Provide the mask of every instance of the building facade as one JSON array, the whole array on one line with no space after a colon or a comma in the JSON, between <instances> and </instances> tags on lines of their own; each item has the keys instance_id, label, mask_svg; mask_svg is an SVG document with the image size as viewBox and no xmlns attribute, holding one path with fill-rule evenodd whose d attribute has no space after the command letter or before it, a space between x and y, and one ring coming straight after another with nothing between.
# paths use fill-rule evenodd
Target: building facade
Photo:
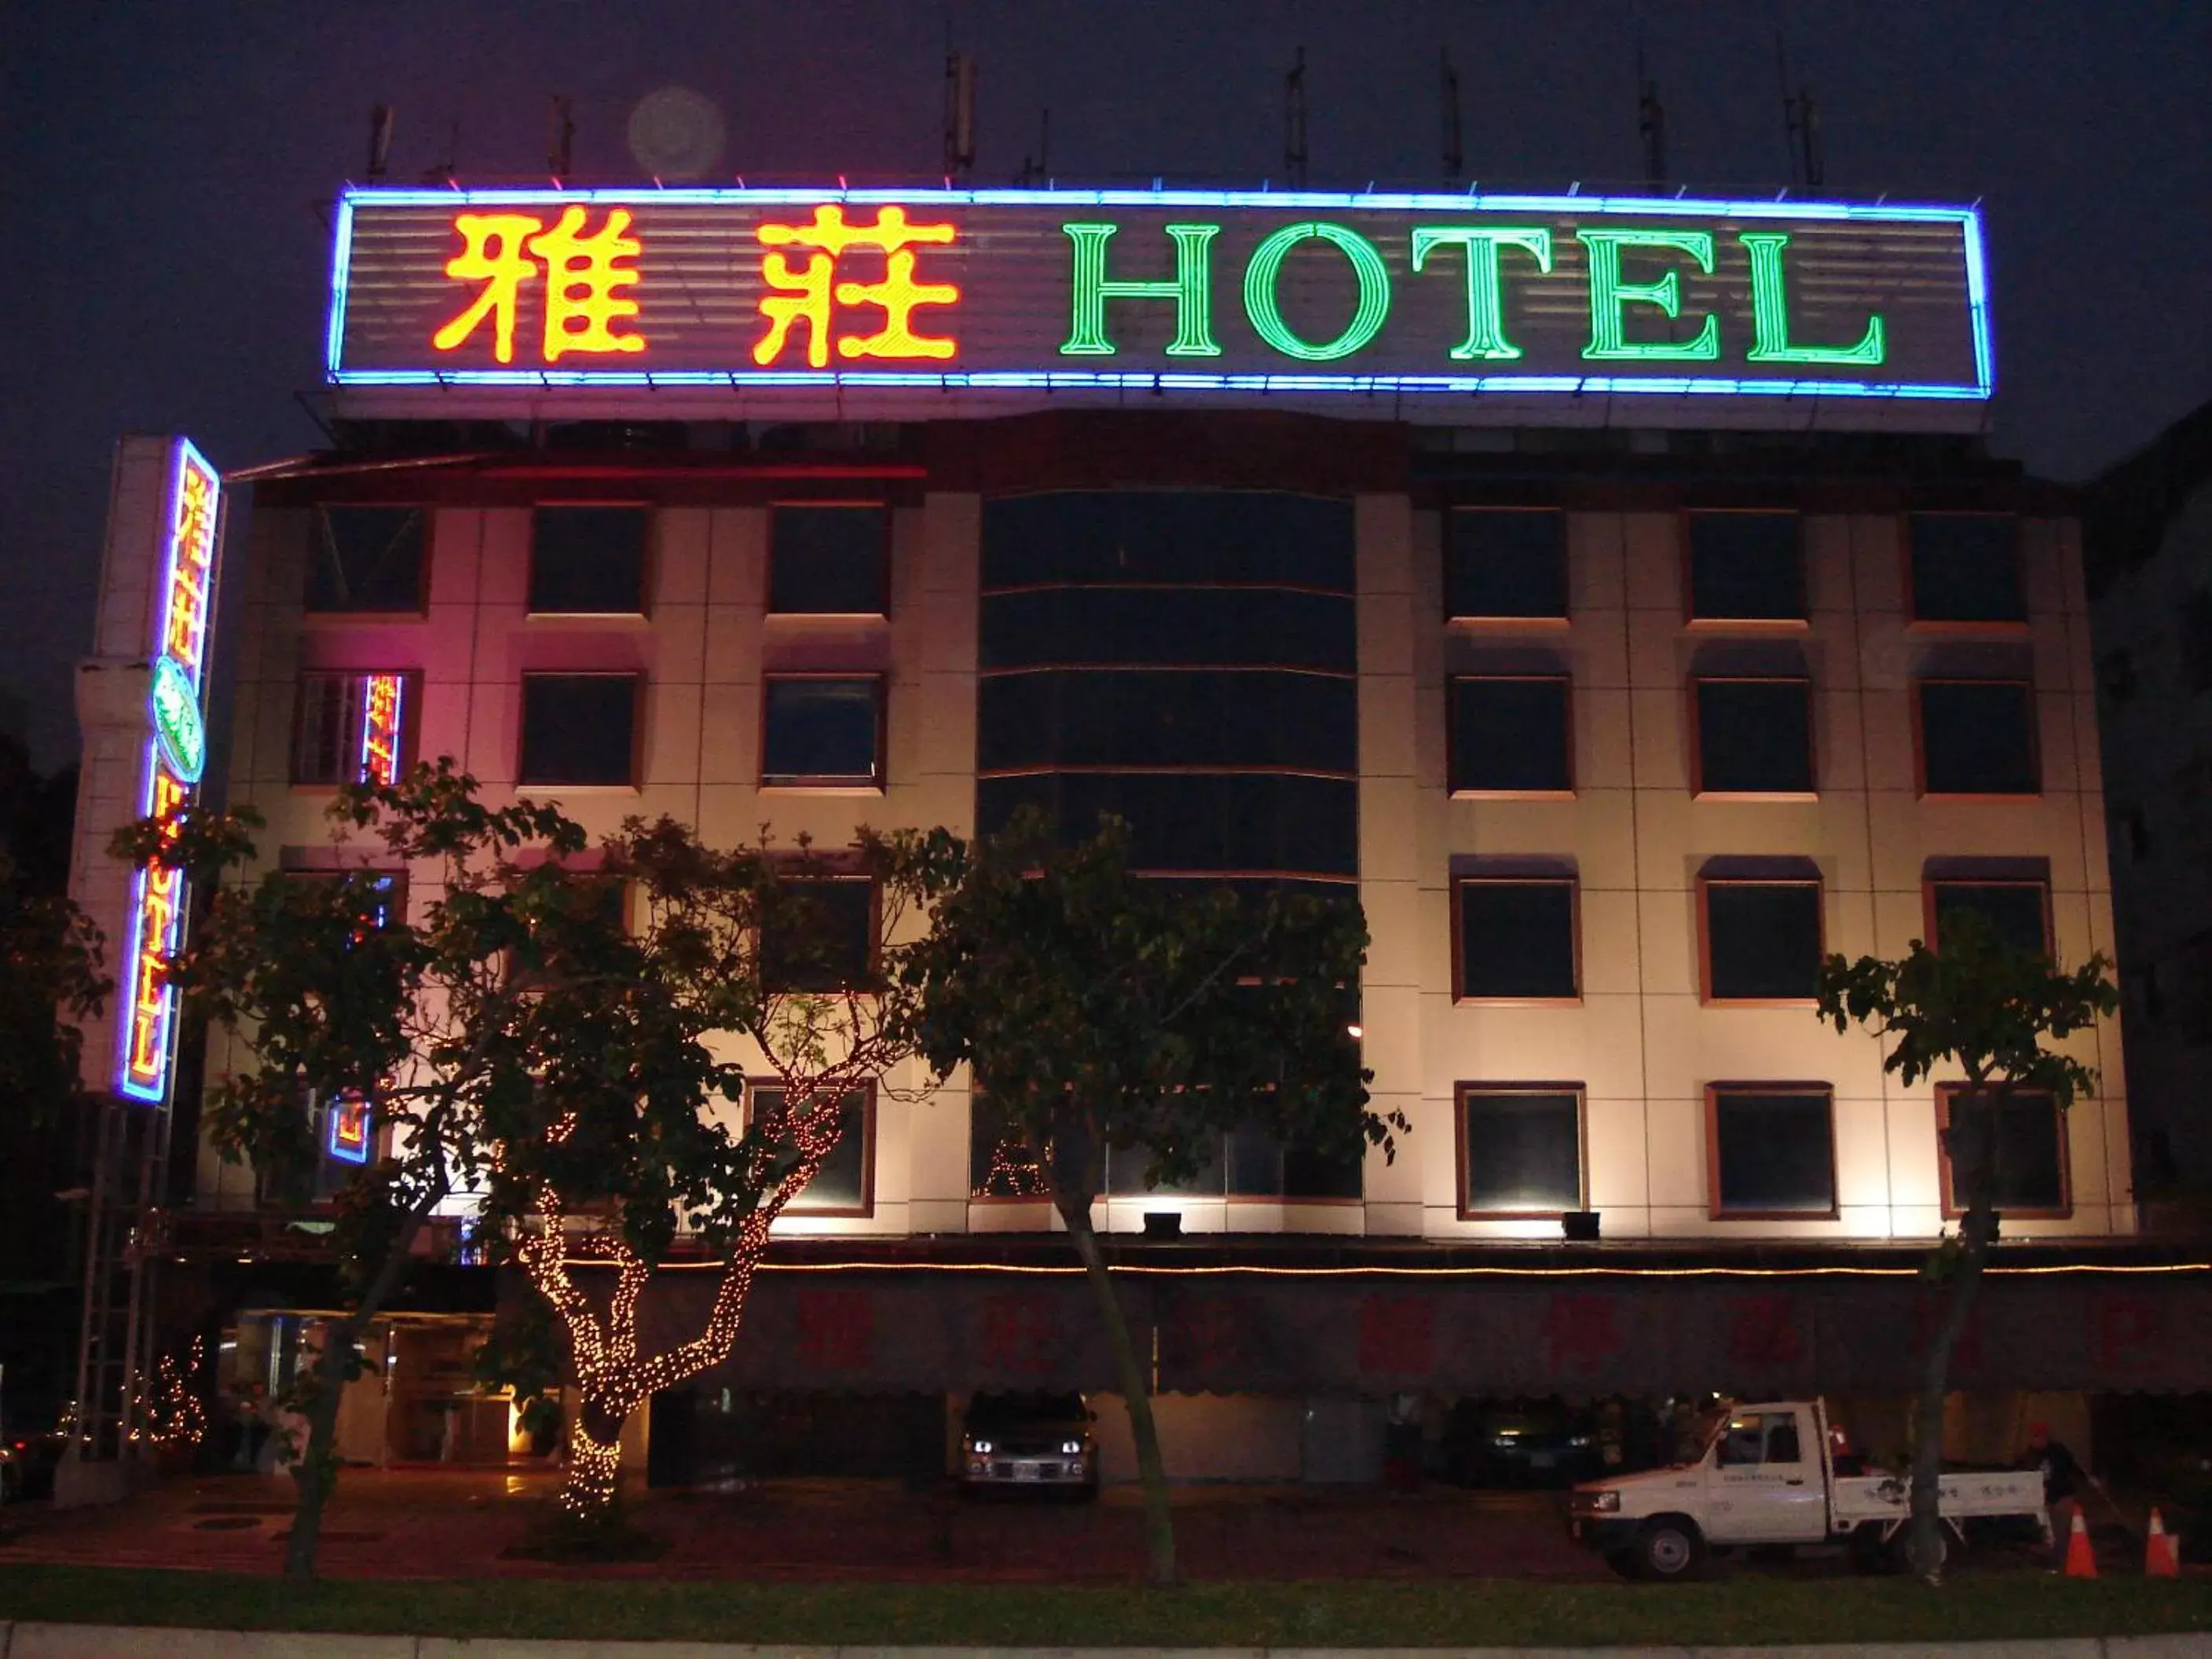
<instances>
[{"instance_id":1,"label":"building facade","mask_svg":"<svg viewBox=\"0 0 2212 1659\"><path fill-rule=\"evenodd\" d=\"M2094 672L2075 503L1985 454L1976 434L1991 384L1978 225L1970 211L1729 204L921 191L640 193L351 192L342 205L330 343L337 446L248 472L226 799L263 814L264 862L309 870L364 859L331 842L322 810L341 781L449 755L495 800L550 797L594 832L663 812L724 843L773 833L841 847L860 823L986 833L1033 804L1078 834L1105 810L1131 821L1139 865L1164 880L1305 884L1358 895L1371 935L1359 1013L1375 1108L1406 1115L1396 1157L1346 1169L1248 1135L1173 1193L1113 1167L1098 1222L1115 1239L1184 1474L1371 1473L1383 1398L1666 1397L1737 1386L1857 1390L1894 1418L1927 1318L1914 1265L1953 1218L1948 1084L1899 1085L1873 1036L1821 1025L1813 1000L1823 953L1899 955L1966 910L2070 964L2114 948ZM1113 1387L1048 1206L958 1073L934 1085L912 1068L857 1106L841 1152L787 1216L732 1361L653 1417L672 1479L740 1445L853 1443L856 1401L945 1403L979 1387ZM2033 1391L2196 1385L2198 1279L2142 1255L2118 1020L2072 1039L2100 1085L2066 1112L2029 1103L2006 1131L2004 1234L2027 1276L1998 1281L1961 1376L1988 1455ZM361 1454L496 1445L459 1383L417 1390L404 1435L362 1411ZM313 1206L201 1149L194 1225L227 1249L273 1208ZM707 1280L677 1267L647 1304L677 1334ZM321 1124L331 1188L365 1146L343 1117ZM797 1437L767 1401L812 1401Z\"/></svg>"}]
</instances>

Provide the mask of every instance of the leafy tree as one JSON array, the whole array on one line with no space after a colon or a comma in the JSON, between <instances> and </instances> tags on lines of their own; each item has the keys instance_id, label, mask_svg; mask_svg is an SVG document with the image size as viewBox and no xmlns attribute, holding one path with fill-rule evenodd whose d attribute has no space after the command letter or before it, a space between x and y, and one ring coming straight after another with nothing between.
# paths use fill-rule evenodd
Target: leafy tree
<instances>
[{"instance_id":1,"label":"leafy tree","mask_svg":"<svg viewBox=\"0 0 2212 1659\"><path fill-rule=\"evenodd\" d=\"M533 1086L501 1093L485 1115L492 1176L487 1214L503 1222L530 1279L557 1322L580 1395L560 1507L578 1520L605 1521L617 1499L620 1428L638 1404L726 1358L774 1221L817 1175L840 1139L845 1098L877 1080L910 1052L914 992L883 969L903 947L853 950L831 878L866 877L878 896L881 933L893 937L952 843L940 832L884 838L864 832L854 850L831 863L804 842L785 852L765 844L726 852L703 847L686 827L632 821L605 844L599 874L580 878L550 866L507 879L532 941L536 990L511 1030L514 1064ZM720 1272L708 1320L701 1334L659 1354L639 1354L638 1298L676 1240L679 1221ZM550 1375L530 1360L528 1322L518 1332L520 1391L544 1398ZM612 1290L601 1310L570 1264L581 1257L613 1267ZM764 1066L776 1091L739 1115L748 1074ZM634 893L637 916L605 901L611 880Z\"/></svg>"},{"instance_id":2,"label":"leafy tree","mask_svg":"<svg viewBox=\"0 0 2212 1659\"><path fill-rule=\"evenodd\" d=\"M943 867L933 928L902 964L908 984L920 989L919 1047L940 1075L963 1060L971 1064L979 1103L1033 1152L1042 1186L1064 1224L1097 1297L1130 1418L1145 1496L1151 1579L1164 1585L1176 1578L1171 1517L1146 1368L1139 1360L1092 1219L1109 1152L1143 1154L1152 1185L1187 1179L1212 1158L1226 1130L1253 1123L1316 1153L1353 1157L1408 1126L1366 1110L1365 1073L1349 1030L1367 936L1356 904L1279 892L1255 902L1226 887L1195 893L1132 872L1126 826L1109 817L1091 840L1061 846L1042 816L1026 812L1000 835L958 850Z\"/></svg>"},{"instance_id":3,"label":"leafy tree","mask_svg":"<svg viewBox=\"0 0 2212 1659\"><path fill-rule=\"evenodd\" d=\"M1926 1277L1948 1285L1943 1314L1928 1345L1918 1395L1907 1552L1915 1570L1930 1584L1939 1582L1943 1552L1937 1508L1949 1365L1972 1312L1998 1230L2007 1125L2027 1095L2063 1109L2095 1085L2094 1073L2070 1055L2047 1048L2116 1011L2118 998L2100 954L2069 974L2044 955L2010 945L1978 915L1947 917L1940 954L1917 939L1901 959L1826 957L1820 975L1819 1014L1842 1032L1856 1022L1868 1026L1888 1043L1884 1066L1909 1087L1948 1065L1964 1074L1943 1138L1961 1223L1926 1265Z\"/></svg>"}]
</instances>

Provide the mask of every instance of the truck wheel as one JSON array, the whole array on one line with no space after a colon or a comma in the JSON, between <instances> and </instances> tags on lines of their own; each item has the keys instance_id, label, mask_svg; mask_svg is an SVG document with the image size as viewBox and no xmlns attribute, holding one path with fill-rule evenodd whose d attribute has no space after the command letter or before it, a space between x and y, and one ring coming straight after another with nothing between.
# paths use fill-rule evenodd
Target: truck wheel
<instances>
[{"instance_id":1,"label":"truck wheel","mask_svg":"<svg viewBox=\"0 0 2212 1659\"><path fill-rule=\"evenodd\" d=\"M1694 1522L1682 1516L1660 1516L1645 1522L1638 1540L1637 1559L1644 1576L1660 1581L1677 1581L1695 1577L1704 1567L1707 1553L1705 1540Z\"/></svg>"}]
</instances>

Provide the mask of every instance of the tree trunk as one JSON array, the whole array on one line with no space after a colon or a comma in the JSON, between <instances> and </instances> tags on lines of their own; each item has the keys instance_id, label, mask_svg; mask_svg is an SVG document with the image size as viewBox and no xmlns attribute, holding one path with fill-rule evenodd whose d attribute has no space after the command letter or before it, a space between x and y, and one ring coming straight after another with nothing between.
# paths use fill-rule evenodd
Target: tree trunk
<instances>
[{"instance_id":1,"label":"tree trunk","mask_svg":"<svg viewBox=\"0 0 2212 1659\"><path fill-rule=\"evenodd\" d=\"M1091 1220L1090 1194L1055 1196L1055 1204L1073 1241L1099 1304L1130 1420L1144 1500L1150 1583L1156 1587L1172 1587L1177 1581L1172 1517L1164 1464L1152 1408L1150 1381L1135 1352L1128 1325Z\"/></svg>"},{"instance_id":2,"label":"tree trunk","mask_svg":"<svg viewBox=\"0 0 2212 1659\"><path fill-rule=\"evenodd\" d=\"M1942 1547L1939 1517L1939 1486L1942 1461L1944 1408L1951 1361L1978 1297L1989 1248L1996 1232L1996 1217L1985 1203L1967 1211L1960 1223L1960 1245L1943 1315L1924 1358L1917 1413L1907 1555L1914 1571L1932 1587L1941 1582Z\"/></svg>"},{"instance_id":3,"label":"tree trunk","mask_svg":"<svg viewBox=\"0 0 2212 1659\"><path fill-rule=\"evenodd\" d=\"M289 1580L304 1582L314 1577L322 1514L336 1482L339 1461L335 1443L336 1425L358 1325L349 1317L327 1330L316 1361L314 1389L307 1403L308 1438L290 1471L299 1491L287 1546L283 1576Z\"/></svg>"},{"instance_id":4,"label":"tree trunk","mask_svg":"<svg viewBox=\"0 0 2212 1659\"><path fill-rule=\"evenodd\" d=\"M605 1397L587 1395L568 1431L567 1464L556 1504L570 1519L589 1522L611 1519L618 1507L620 1480L620 1434L630 1406Z\"/></svg>"}]
</instances>

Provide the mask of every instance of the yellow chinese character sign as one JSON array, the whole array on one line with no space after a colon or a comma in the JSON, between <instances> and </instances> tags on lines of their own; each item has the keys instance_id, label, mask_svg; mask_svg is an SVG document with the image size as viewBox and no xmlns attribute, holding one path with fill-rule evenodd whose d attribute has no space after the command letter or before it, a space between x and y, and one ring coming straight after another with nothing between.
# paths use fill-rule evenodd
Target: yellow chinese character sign
<instances>
[{"instance_id":1,"label":"yellow chinese character sign","mask_svg":"<svg viewBox=\"0 0 2212 1659\"><path fill-rule=\"evenodd\" d=\"M794 326L803 323L807 331L806 362L816 369L828 366L832 331L839 319L832 306L876 308L882 313L881 326L872 332L841 332L835 338L840 358L951 360L957 354L954 339L916 334L911 319L917 307L956 306L962 295L954 284L917 282L915 245L952 244L956 228L951 223L909 224L902 207L884 205L872 226L848 226L842 205L827 204L817 208L811 224L763 222L755 231L759 242L771 249L793 247L811 250L797 267L781 252L768 252L762 270L769 292L759 301L759 312L769 325L751 352L755 362L764 367L781 362ZM841 256L854 248L881 251L884 272L880 281L836 280Z\"/></svg>"},{"instance_id":2,"label":"yellow chinese character sign","mask_svg":"<svg viewBox=\"0 0 2212 1659\"><path fill-rule=\"evenodd\" d=\"M628 210L612 209L598 231L585 235L586 209L570 205L549 231L541 217L521 213L459 214L453 224L465 246L444 267L454 281L482 284L471 302L436 331L431 343L442 353L462 347L489 317L492 323L494 358L502 365L513 362L516 323L526 287L533 287L543 321L542 361L551 365L568 353L642 354L648 343L639 334L613 332L615 323L638 316L639 302L617 292L642 280L635 263L643 249L638 239L625 235L633 220Z\"/></svg>"}]
</instances>

